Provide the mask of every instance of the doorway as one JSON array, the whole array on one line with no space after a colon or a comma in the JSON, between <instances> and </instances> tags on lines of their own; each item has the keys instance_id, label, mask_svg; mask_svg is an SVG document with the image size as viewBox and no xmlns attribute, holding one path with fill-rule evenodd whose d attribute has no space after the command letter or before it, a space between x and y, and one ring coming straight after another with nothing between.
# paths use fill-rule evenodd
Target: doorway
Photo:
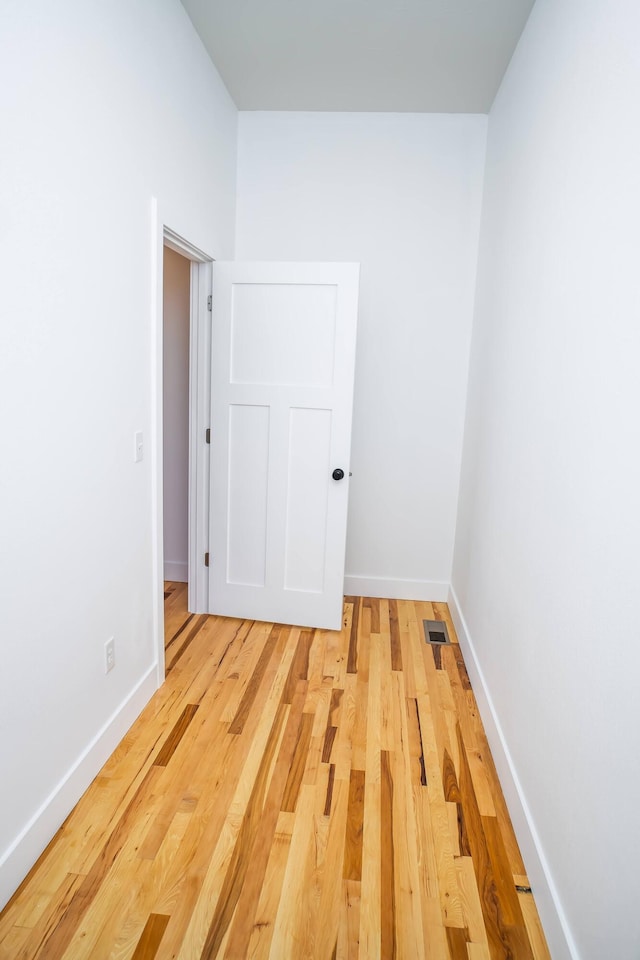
<instances>
[{"instance_id":1,"label":"doorway","mask_svg":"<svg viewBox=\"0 0 640 960\"><path fill-rule=\"evenodd\" d=\"M164 679L164 590L163 407L171 405L171 385L163 396L163 245L190 261L188 504L188 609L191 614L215 613L329 629L341 628L343 592L359 265L352 263L216 263L216 322L212 332L213 261L165 227L158 231L155 290L160 301L156 308L155 465L155 617L159 685ZM167 504L167 523L173 523L172 504ZM176 558L167 554L168 574ZM167 464L168 470L180 469L180 452L177 464Z\"/></svg>"},{"instance_id":2,"label":"doorway","mask_svg":"<svg viewBox=\"0 0 640 960\"><path fill-rule=\"evenodd\" d=\"M188 583L189 523L189 367L190 345L190 285L191 263L187 258L164 244L163 249L163 557L163 580Z\"/></svg>"},{"instance_id":3,"label":"doorway","mask_svg":"<svg viewBox=\"0 0 640 960\"><path fill-rule=\"evenodd\" d=\"M153 412L152 422L153 582L154 603L153 628L157 661L157 684L161 685L165 678L164 632L164 583L167 577L188 582L188 609L194 613L205 613L209 604L209 587L205 557L208 546L209 499L209 449L206 439L210 401L210 381L212 258L164 224L155 199L152 204L152 233L153 239L152 272ZM188 304L188 320L185 324L185 300Z\"/></svg>"}]
</instances>

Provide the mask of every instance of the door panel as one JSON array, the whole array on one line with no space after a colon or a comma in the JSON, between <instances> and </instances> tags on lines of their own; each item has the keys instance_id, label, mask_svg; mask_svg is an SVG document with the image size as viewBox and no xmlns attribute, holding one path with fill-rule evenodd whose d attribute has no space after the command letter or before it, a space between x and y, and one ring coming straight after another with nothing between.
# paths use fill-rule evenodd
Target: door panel
<instances>
[{"instance_id":1,"label":"door panel","mask_svg":"<svg viewBox=\"0 0 640 960\"><path fill-rule=\"evenodd\" d=\"M354 264L269 264L215 263L212 343L210 586L211 613L337 629L341 624L359 267ZM337 481L331 477L336 466L344 470L344 479Z\"/></svg>"},{"instance_id":2,"label":"door panel","mask_svg":"<svg viewBox=\"0 0 640 960\"><path fill-rule=\"evenodd\" d=\"M238 284L234 286L232 310L232 382L270 385L297 384L312 386L329 386L333 379L333 361L335 346L336 287L332 285L263 284ZM304 323L299 322L304 315Z\"/></svg>"},{"instance_id":3,"label":"door panel","mask_svg":"<svg viewBox=\"0 0 640 960\"><path fill-rule=\"evenodd\" d=\"M227 570L229 582L241 585L265 587L266 578L267 499L269 454L269 406L230 404L229 409L229 478L227 556ZM245 546L250 543L251 550Z\"/></svg>"},{"instance_id":4,"label":"door panel","mask_svg":"<svg viewBox=\"0 0 640 960\"><path fill-rule=\"evenodd\" d=\"M288 493L285 550L285 589L322 593L324 589L324 576L326 556L327 492L327 477L330 472L331 454L331 411L306 408L292 408L290 412ZM315 549L308 549L311 543Z\"/></svg>"}]
</instances>

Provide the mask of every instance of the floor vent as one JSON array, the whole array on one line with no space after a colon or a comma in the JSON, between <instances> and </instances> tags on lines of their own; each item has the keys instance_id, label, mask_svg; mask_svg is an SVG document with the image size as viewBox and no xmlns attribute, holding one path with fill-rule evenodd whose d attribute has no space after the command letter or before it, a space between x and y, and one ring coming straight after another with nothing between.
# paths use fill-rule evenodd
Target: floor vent
<instances>
[{"instance_id":1,"label":"floor vent","mask_svg":"<svg viewBox=\"0 0 640 960\"><path fill-rule=\"evenodd\" d=\"M423 620L423 626L425 638L425 642L437 645L450 645L450 640L446 623L442 621L426 620Z\"/></svg>"}]
</instances>

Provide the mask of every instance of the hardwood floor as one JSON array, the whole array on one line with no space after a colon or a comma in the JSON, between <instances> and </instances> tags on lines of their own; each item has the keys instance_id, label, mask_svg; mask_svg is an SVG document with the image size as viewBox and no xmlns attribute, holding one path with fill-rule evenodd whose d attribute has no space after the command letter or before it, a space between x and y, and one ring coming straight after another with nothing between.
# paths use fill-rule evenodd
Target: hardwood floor
<instances>
[{"instance_id":1,"label":"hardwood floor","mask_svg":"<svg viewBox=\"0 0 640 960\"><path fill-rule=\"evenodd\" d=\"M346 598L342 633L187 614L185 585L166 585L167 679L90 787L0 917L1 960L217 958L423 958L433 960L542 960L549 955L446 604ZM446 620L453 642L449 647L425 644L422 619Z\"/></svg>"}]
</instances>

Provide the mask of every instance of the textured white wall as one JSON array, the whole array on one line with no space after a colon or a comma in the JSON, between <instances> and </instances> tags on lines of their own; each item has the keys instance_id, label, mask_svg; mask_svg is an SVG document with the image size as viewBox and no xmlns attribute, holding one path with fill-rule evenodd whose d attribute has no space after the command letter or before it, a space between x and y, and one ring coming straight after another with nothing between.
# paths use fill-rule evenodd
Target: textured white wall
<instances>
[{"instance_id":1,"label":"textured white wall","mask_svg":"<svg viewBox=\"0 0 640 960\"><path fill-rule=\"evenodd\" d=\"M485 116L263 113L240 113L238 154L237 257L243 259L359 261L361 265L360 300L353 429L352 470L347 550L347 575L355 578L349 591L364 592L378 577L383 595L432 593L447 586L451 571L474 290L486 125Z\"/></svg>"},{"instance_id":2,"label":"textured white wall","mask_svg":"<svg viewBox=\"0 0 640 960\"><path fill-rule=\"evenodd\" d=\"M189 390L190 264L188 260L166 246L164 252L163 293L163 519L164 572L165 578L187 582L188 566Z\"/></svg>"},{"instance_id":3,"label":"textured white wall","mask_svg":"<svg viewBox=\"0 0 640 960\"><path fill-rule=\"evenodd\" d=\"M29 3L3 2L0 38L0 114L2 118L0 247L1 281L0 408L3 412L0 504L3 665L0 674L2 813L0 820L0 901L10 894L98 762L113 746L109 722L140 686L155 681L152 627L151 382L152 372L151 249L151 197L175 218L168 224L215 257L233 256L237 112L178 0L33 0ZM104 642L112 635L116 642L116 669L104 674ZM134 464L134 432L144 430L147 451L143 463ZM102 730L101 750L92 755L92 744ZM72 774L88 750L79 780Z\"/></svg>"},{"instance_id":4,"label":"textured white wall","mask_svg":"<svg viewBox=\"0 0 640 960\"><path fill-rule=\"evenodd\" d=\"M637 688L640 663L640 373L640 126L637 121L640 98L640 6L630 0L538 0L490 115L478 289L453 584L535 831L578 955L585 960L636 958L640 950L640 912L637 904L640 839L636 823L640 801L640 729ZM567 955L558 938L553 957Z\"/></svg>"}]
</instances>

